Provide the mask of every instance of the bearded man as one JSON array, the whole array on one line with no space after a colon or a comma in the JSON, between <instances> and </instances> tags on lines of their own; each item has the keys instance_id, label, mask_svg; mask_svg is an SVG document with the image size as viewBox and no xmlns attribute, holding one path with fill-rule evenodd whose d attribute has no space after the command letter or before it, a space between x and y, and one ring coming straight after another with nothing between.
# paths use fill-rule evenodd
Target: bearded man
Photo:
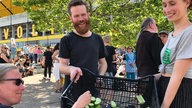
<instances>
[{"instance_id":1,"label":"bearded man","mask_svg":"<svg viewBox=\"0 0 192 108\"><path fill-rule=\"evenodd\" d=\"M97 75L104 75L106 71L107 67L107 64L105 58L104 44L102 39L99 35L94 33L90 31L90 19L89 21L90 13L89 15L87 4L81 0L71 0L68 5L68 10L70 17L70 19L74 27L74 30L62 38L60 42L60 49L59 53L60 61L60 66L59 68L61 73L63 73L66 75L64 88L69 84L70 80L74 79L75 77L75 83L71 91L72 95L71 97L73 101L76 101L78 97L86 91L90 91L92 95L97 97L100 93L94 88L95 79L86 75L86 72L83 72L82 68L85 68L93 72Z\"/></svg>"}]
</instances>

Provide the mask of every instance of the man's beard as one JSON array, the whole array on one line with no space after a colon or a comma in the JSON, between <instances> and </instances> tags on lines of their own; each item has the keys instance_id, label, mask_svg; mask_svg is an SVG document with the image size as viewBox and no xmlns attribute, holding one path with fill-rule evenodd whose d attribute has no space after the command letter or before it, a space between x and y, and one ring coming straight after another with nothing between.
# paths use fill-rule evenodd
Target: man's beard
<instances>
[{"instance_id":1,"label":"man's beard","mask_svg":"<svg viewBox=\"0 0 192 108\"><path fill-rule=\"evenodd\" d=\"M90 29L90 20L88 19L89 20L84 20L80 21L77 23L73 23L75 29L79 34L83 34L87 33ZM84 27L80 27L81 22L82 23L85 23L85 26Z\"/></svg>"}]
</instances>

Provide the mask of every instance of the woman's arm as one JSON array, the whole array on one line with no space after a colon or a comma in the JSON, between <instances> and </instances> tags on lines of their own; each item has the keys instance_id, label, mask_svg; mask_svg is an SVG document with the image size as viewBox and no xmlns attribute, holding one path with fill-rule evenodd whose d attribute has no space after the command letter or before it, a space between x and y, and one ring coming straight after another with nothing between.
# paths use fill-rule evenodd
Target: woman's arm
<instances>
[{"instance_id":1,"label":"woman's arm","mask_svg":"<svg viewBox=\"0 0 192 108\"><path fill-rule=\"evenodd\" d=\"M72 107L73 108L83 108L87 106L91 101L91 96L90 91L86 91L85 93L81 95Z\"/></svg>"},{"instance_id":2,"label":"woman's arm","mask_svg":"<svg viewBox=\"0 0 192 108\"><path fill-rule=\"evenodd\" d=\"M182 80L191 64L192 64L192 58L188 59L178 60L177 59L174 65L173 72L170 79L165 95L161 108L169 108L173 100L174 99L180 85Z\"/></svg>"},{"instance_id":3,"label":"woman's arm","mask_svg":"<svg viewBox=\"0 0 192 108\"><path fill-rule=\"evenodd\" d=\"M8 59L4 53L1 53L0 56L2 59L8 63L11 63L11 60Z\"/></svg>"},{"instance_id":4,"label":"woman's arm","mask_svg":"<svg viewBox=\"0 0 192 108\"><path fill-rule=\"evenodd\" d=\"M56 57L59 53L59 50L55 50L52 56L52 59L55 60L59 61L60 60Z\"/></svg>"}]
</instances>

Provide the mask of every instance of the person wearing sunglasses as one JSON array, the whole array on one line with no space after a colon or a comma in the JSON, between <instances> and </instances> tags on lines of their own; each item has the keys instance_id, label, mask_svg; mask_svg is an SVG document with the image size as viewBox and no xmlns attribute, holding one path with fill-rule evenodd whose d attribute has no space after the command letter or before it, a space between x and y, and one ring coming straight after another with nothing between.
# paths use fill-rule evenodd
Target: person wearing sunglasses
<instances>
[{"instance_id":1,"label":"person wearing sunglasses","mask_svg":"<svg viewBox=\"0 0 192 108\"><path fill-rule=\"evenodd\" d=\"M0 63L10 63L11 61L10 57L9 56L9 50L7 45L6 44L2 44L1 46L0 44Z\"/></svg>"},{"instance_id":2,"label":"person wearing sunglasses","mask_svg":"<svg viewBox=\"0 0 192 108\"><path fill-rule=\"evenodd\" d=\"M7 64L0 64L0 108L13 108L10 106L20 103L22 94L25 89L24 82L22 79L21 75L17 68L17 67L12 64L11 64L5 63Z\"/></svg>"}]
</instances>

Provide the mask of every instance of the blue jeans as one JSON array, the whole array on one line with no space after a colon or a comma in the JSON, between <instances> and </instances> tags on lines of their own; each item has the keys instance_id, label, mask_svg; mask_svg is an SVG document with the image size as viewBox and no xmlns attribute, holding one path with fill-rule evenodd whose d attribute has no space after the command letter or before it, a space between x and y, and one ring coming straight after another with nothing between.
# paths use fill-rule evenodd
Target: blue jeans
<instances>
[{"instance_id":1,"label":"blue jeans","mask_svg":"<svg viewBox=\"0 0 192 108\"><path fill-rule=\"evenodd\" d=\"M128 79L136 79L136 72L131 72L133 73L127 72L126 71L126 75Z\"/></svg>"}]
</instances>

